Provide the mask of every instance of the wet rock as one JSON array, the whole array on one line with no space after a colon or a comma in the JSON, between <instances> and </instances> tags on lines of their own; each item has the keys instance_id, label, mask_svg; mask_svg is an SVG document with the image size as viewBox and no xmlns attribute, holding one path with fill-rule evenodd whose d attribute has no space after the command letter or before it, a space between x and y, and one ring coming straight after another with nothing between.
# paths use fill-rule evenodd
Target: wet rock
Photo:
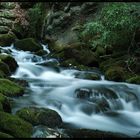
<instances>
[{"instance_id":1,"label":"wet rock","mask_svg":"<svg viewBox=\"0 0 140 140\"><path fill-rule=\"evenodd\" d=\"M118 81L116 82L124 81L124 76L125 74L123 68L118 66L119 67L115 66L117 67L110 67L105 73L105 78L112 81Z\"/></svg>"},{"instance_id":2,"label":"wet rock","mask_svg":"<svg viewBox=\"0 0 140 140\"><path fill-rule=\"evenodd\" d=\"M110 108L109 104L105 98L103 97L96 99L95 104L99 107L101 111L108 111Z\"/></svg>"},{"instance_id":3,"label":"wet rock","mask_svg":"<svg viewBox=\"0 0 140 140\"><path fill-rule=\"evenodd\" d=\"M17 3L11 2L1 2L1 6L0 4L1 7L0 8L3 9L11 9L15 8L16 4Z\"/></svg>"},{"instance_id":4,"label":"wet rock","mask_svg":"<svg viewBox=\"0 0 140 140\"><path fill-rule=\"evenodd\" d=\"M7 34L10 29L6 26L0 26L0 34Z\"/></svg>"},{"instance_id":5,"label":"wet rock","mask_svg":"<svg viewBox=\"0 0 140 140\"><path fill-rule=\"evenodd\" d=\"M6 10L1 10L0 13L0 18L13 19L15 19L17 17L9 10L10 11Z\"/></svg>"},{"instance_id":6,"label":"wet rock","mask_svg":"<svg viewBox=\"0 0 140 140\"><path fill-rule=\"evenodd\" d=\"M31 137L36 138L67 138L67 136L65 134L61 133L57 130L50 128L47 127L42 125L41 125L34 127L33 132L33 136Z\"/></svg>"},{"instance_id":7,"label":"wet rock","mask_svg":"<svg viewBox=\"0 0 140 140\"><path fill-rule=\"evenodd\" d=\"M63 131L65 132L63 133L65 133L71 138L127 138L130 137L124 134L111 132L103 131L96 130L84 129L67 129Z\"/></svg>"},{"instance_id":8,"label":"wet rock","mask_svg":"<svg viewBox=\"0 0 140 140\"><path fill-rule=\"evenodd\" d=\"M19 40L14 43L15 48L20 50L27 51L36 52L42 50L40 49L44 49L42 47L35 39L31 38L24 38L26 39Z\"/></svg>"},{"instance_id":9,"label":"wet rock","mask_svg":"<svg viewBox=\"0 0 140 140\"><path fill-rule=\"evenodd\" d=\"M0 46L4 47L5 46L9 46L14 42L16 38L14 34L0 34Z\"/></svg>"},{"instance_id":10,"label":"wet rock","mask_svg":"<svg viewBox=\"0 0 140 140\"><path fill-rule=\"evenodd\" d=\"M51 59L47 61L39 64L40 65L45 66L48 67L46 66L51 67L58 67L59 66L59 62L55 59Z\"/></svg>"},{"instance_id":11,"label":"wet rock","mask_svg":"<svg viewBox=\"0 0 140 140\"><path fill-rule=\"evenodd\" d=\"M4 73L2 73L3 77L2 75L3 78L5 74L6 75L9 76L11 72L10 71L8 65L4 63L0 60L0 71Z\"/></svg>"},{"instance_id":12,"label":"wet rock","mask_svg":"<svg viewBox=\"0 0 140 140\"><path fill-rule=\"evenodd\" d=\"M100 74L92 73L85 72L83 73L77 73L75 77L76 78L82 79L95 80L100 80L101 79L99 75Z\"/></svg>"},{"instance_id":13,"label":"wet rock","mask_svg":"<svg viewBox=\"0 0 140 140\"><path fill-rule=\"evenodd\" d=\"M8 112L10 113L11 111L11 104L9 99L5 96L0 93L0 102L2 106L1 106L3 111Z\"/></svg>"},{"instance_id":14,"label":"wet rock","mask_svg":"<svg viewBox=\"0 0 140 140\"><path fill-rule=\"evenodd\" d=\"M14 137L10 135L2 132L0 132L0 138L12 138Z\"/></svg>"},{"instance_id":15,"label":"wet rock","mask_svg":"<svg viewBox=\"0 0 140 140\"><path fill-rule=\"evenodd\" d=\"M77 98L84 99L89 99L92 94L92 90L84 88L79 88L81 89L77 89L75 92Z\"/></svg>"},{"instance_id":16,"label":"wet rock","mask_svg":"<svg viewBox=\"0 0 140 140\"><path fill-rule=\"evenodd\" d=\"M9 68L12 73L15 72L16 68L17 70L18 65L15 59L9 55L1 54L0 56L0 60L6 64L7 64Z\"/></svg>"},{"instance_id":17,"label":"wet rock","mask_svg":"<svg viewBox=\"0 0 140 140\"><path fill-rule=\"evenodd\" d=\"M26 107L28 108L24 108L16 112L16 116L17 115L23 119L29 122L34 125L38 125L41 124L51 128L60 127L62 124L62 120L58 113L55 111L50 109L46 109L33 107Z\"/></svg>"},{"instance_id":18,"label":"wet rock","mask_svg":"<svg viewBox=\"0 0 140 140\"><path fill-rule=\"evenodd\" d=\"M9 97L13 97L20 96L24 94L24 88L13 82L7 79L0 79L0 93L1 93L6 96Z\"/></svg>"},{"instance_id":19,"label":"wet rock","mask_svg":"<svg viewBox=\"0 0 140 140\"><path fill-rule=\"evenodd\" d=\"M41 56L47 55L48 53L47 52L43 50L40 50L38 51L34 54Z\"/></svg>"},{"instance_id":20,"label":"wet rock","mask_svg":"<svg viewBox=\"0 0 140 140\"><path fill-rule=\"evenodd\" d=\"M21 119L15 115L12 115L8 113L2 112L0 110L0 131L6 132L7 133L17 138L30 138L32 133L32 125L29 123Z\"/></svg>"},{"instance_id":21,"label":"wet rock","mask_svg":"<svg viewBox=\"0 0 140 140\"><path fill-rule=\"evenodd\" d=\"M9 77L8 79L23 87L28 87L29 85L27 81L22 79L18 79Z\"/></svg>"}]
</instances>

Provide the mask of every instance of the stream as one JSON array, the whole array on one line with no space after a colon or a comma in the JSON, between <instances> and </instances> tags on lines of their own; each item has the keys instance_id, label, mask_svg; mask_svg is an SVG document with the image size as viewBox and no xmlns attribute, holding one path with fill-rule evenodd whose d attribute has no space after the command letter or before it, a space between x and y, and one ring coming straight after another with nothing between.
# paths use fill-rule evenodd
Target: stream
<instances>
[{"instance_id":1,"label":"stream","mask_svg":"<svg viewBox=\"0 0 140 140\"><path fill-rule=\"evenodd\" d=\"M22 96L14 99L14 104L12 110L13 114L18 110L24 107L31 106L49 108L57 111L62 118L63 122L70 124L75 128L81 128L96 129L106 131L117 132L129 135L129 136L140 137L140 134L138 134L140 131L140 86L138 85L121 82L117 82L109 81L105 80L103 75L98 71L79 71L79 70L60 67L57 68L53 67L47 67L40 65L41 63L54 62L60 64L57 60L53 58L49 59L46 55L42 57L27 51L16 50L12 44L10 47L4 47L4 50L10 50L12 55L16 60L19 66L15 73L11 77L28 81L29 85L26 90L26 93ZM101 80L89 80L77 78L76 77L77 74L84 74L87 73L97 73L101 76ZM42 45L47 54L51 53L46 46Z\"/></svg>"}]
</instances>

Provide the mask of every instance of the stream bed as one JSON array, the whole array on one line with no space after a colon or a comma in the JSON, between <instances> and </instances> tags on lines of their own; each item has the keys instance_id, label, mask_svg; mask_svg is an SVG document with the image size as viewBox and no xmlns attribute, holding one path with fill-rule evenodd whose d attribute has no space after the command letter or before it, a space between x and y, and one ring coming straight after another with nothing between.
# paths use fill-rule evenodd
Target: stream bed
<instances>
[{"instance_id":1,"label":"stream bed","mask_svg":"<svg viewBox=\"0 0 140 140\"><path fill-rule=\"evenodd\" d=\"M96 129L106 131L117 132L125 134L134 137L140 137L139 130L140 132L140 86L138 85L119 82L108 81L104 79L104 76L98 71L81 71L74 69L65 68L59 67L42 66L41 63L54 62L60 64L56 59L52 58L48 58L47 55L43 56L43 57L35 55L32 53L19 50L16 50L12 44L10 47L5 47L4 50L10 50L12 55L17 62L19 66L15 73L11 77L28 81L29 85L26 90L26 93L22 96L14 99L14 104L12 110L13 114L18 110L24 107L31 106L46 108L52 109L58 112L61 117L63 122L71 124L74 128L79 128ZM101 80L88 80L80 78L76 78L76 75L79 74L84 75L86 73L95 73L100 74ZM47 54L51 53L46 46L42 45Z\"/></svg>"}]
</instances>

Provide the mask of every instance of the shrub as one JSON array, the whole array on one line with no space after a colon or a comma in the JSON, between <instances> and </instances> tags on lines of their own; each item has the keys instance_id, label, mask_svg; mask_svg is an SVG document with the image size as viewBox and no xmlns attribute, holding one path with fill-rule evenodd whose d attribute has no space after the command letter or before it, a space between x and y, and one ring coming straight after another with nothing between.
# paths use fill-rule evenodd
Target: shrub
<instances>
[{"instance_id":1,"label":"shrub","mask_svg":"<svg viewBox=\"0 0 140 140\"><path fill-rule=\"evenodd\" d=\"M129 46L135 32L139 25L139 19L138 21L139 13L138 6L134 3L106 3L94 21L88 22L84 25L83 30L81 33L81 38L82 38L84 42L88 43L93 47L91 48L96 48L97 46L101 46L105 47L110 46Z\"/></svg>"}]
</instances>

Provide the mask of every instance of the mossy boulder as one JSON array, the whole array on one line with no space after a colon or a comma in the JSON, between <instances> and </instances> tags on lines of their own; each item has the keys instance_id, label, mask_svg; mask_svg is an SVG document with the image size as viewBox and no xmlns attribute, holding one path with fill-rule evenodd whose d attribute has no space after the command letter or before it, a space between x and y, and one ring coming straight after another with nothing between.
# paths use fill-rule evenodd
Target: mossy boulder
<instances>
[{"instance_id":1,"label":"mossy boulder","mask_svg":"<svg viewBox=\"0 0 140 140\"><path fill-rule=\"evenodd\" d=\"M3 111L3 106L0 102L0 111Z\"/></svg>"},{"instance_id":2,"label":"mossy boulder","mask_svg":"<svg viewBox=\"0 0 140 140\"><path fill-rule=\"evenodd\" d=\"M10 135L2 132L0 132L0 138L12 138L14 137Z\"/></svg>"},{"instance_id":3,"label":"mossy boulder","mask_svg":"<svg viewBox=\"0 0 140 140\"><path fill-rule=\"evenodd\" d=\"M0 109L6 112L11 112L11 106L10 101L7 97L0 93L0 103L2 108Z\"/></svg>"},{"instance_id":4,"label":"mossy boulder","mask_svg":"<svg viewBox=\"0 0 140 140\"><path fill-rule=\"evenodd\" d=\"M7 79L0 79L0 93L1 93L6 96L9 97L14 97L23 95L24 91L24 88L13 82Z\"/></svg>"},{"instance_id":5,"label":"mossy boulder","mask_svg":"<svg viewBox=\"0 0 140 140\"><path fill-rule=\"evenodd\" d=\"M4 78L6 76L3 71L0 70L0 78Z\"/></svg>"},{"instance_id":6,"label":"mossy boulder","mask_svg":"<svg viewBox=\"0 0 140 140\"><path fill-rule=\"evenodd\" d=\"M6 64L8 65L9 69L12 73L15 72L16 68L17 70L18 65L15 59L9 55L1 54L0 56L0 60Z\"/></svg>"},{"instance_id":7,"label":"mossy boulder","mask_svg":"<svg viewBox=\"0 0 140 140\"><path fill-rule=\"evenodd\" d=\"M0 60L0 66L1 76L0 77L4 77L4 75L10 76L8 75L10 75L10 71L8 65L4 63Z\"/></svg>"},{"instance_id":8,"label":"mossy boulder","mask_svg":"<svg viewBox=\"0 0 140 140\"><path fill-rule=\"evenodd\" d=\"M115 67L110 67L105 73L105 78L108 80L115 81L119 82L124 81L125 77L124 78L125 73L123 68L118 66L113 66Z\"/></svg>"},{"instance_id":9,"label":"mossy boulder","mask_svg":"<svg viewBox=\"0 0 140 140\"><path fill-rule=\"evenodd\" d=\"M26 39L19 40L14 43L15 48L20 50L27 51L36 52L41 50L42 48L42 47L35 39L31 38L24 38Z\"/></svg>"},{"instance_id":10,"label":"mossy boulder","mask_svg":"<svg viewBox=\"0 0 140 140\"><path fill-rule=\"evenodd\" d=\"M94 52L92 52L90 48L84 44L80 43L76 43L74 44L68 45L68 46L63 48L59 51L55 51L57 52L54 54L54 58L55 57L64 61L70 59L75 59L76 62L83 65L93 67L97 67L99 66L98 59L98 58Z\"/></svg>"},{"instance_id":11,"label":"mossy boulder","mask_svg":"<svg viewBox=\"0 0 140 140\"><path fill-rule=\"evenodd\" d=\"M81 79L95 80L100 80L101 79L99 75L99 74L94 73L90 73L86 72L88 73L77 73L75 77Z\"/></svg>"},{"instance_id":12,"label":"mossy boulder","mask_svg":"<svg viewBox=\"0 0 140 140\"><path fill-rule=\"evenodd\" d=\"M140 76L134 76L126 80L126 82L134 84L140 84Z\"/></svg>"},{"instance_id":13,"label":"mossy boulder","mask_svg":"<svg viewBox=\"0 0 140 140\"><path fill-rule=\"evenodd\" d=\"M0 46L4 47L5 46L10 46L13 42L14 44L14 42L16 38L17 37L13 34L0 34Z\"/></svg>"},{"instance_id":14,"label":"mossy boulder","mask_svg":"<svg viewBox=\"0 0 140 140\"><path fill-rule=\"evenodd\" d=\"M95 51L96 55L101 56L106 54L106 51L104 47L99 47L101 46L97 47L96 52Z\"/></svg>"},{"instance_id":15,"label":"mossy boulder","mask_svg":"<svg viewBox=\"0 0 140 140\"><path fill-rule=\"evenodd\" d=\"M5 132L17 138L30 138L32 133L32 125L29 123L23 120L17 116L16 115L12 115L8 113L2 112L0 110L0 131Z\"/></svg>"},{"instance_id":16,"label":"mossy boulder","mask_svg":"<svg viewBox=\"0 0 140 140\"><path fill-rule=\"evenodd\" d=\"M24 108L16 112L16 116L17 115L23 119L29 122L34 125L38 125L40 124L45 125L51 128L58 127L60 127L62 124L62 120L61 118L56 111L50 109L46 109L33 107L26 107L28 108Z\"/></svg>"}]
</instances>

